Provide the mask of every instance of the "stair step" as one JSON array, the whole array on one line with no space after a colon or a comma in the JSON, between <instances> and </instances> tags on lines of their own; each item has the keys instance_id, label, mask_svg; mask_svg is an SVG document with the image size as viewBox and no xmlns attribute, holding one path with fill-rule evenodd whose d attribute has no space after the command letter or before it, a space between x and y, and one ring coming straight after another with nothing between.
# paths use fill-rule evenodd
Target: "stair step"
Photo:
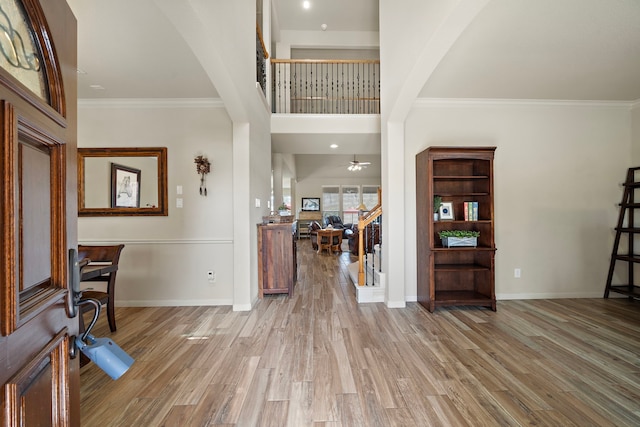
<instances>
[{"instance_id":1,"label":"stair step","mask_svg":"<svg viewBox=\"0 0 640 427\"><path fill-rule=\"evenodd\" d=\"M385 302L385 285L384 274L377 272L373 274L376 279L376 285L372 286L359 286L358 283L358 268L359 270L358 261L347 266L350 278L355 288L356 294L356 299L358 303L364 303ZM371 275L371 272L367 273Z\"/></svg>"}]
</instances>

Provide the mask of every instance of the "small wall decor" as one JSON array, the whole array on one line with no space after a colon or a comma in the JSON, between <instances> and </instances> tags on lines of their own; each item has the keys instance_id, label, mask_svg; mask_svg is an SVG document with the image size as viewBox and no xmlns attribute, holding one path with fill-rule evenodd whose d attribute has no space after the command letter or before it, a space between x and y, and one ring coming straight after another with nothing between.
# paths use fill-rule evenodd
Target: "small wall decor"
<instances>
[{"instance_id":1,"label":"small wall decor","mask_svg":"<svg viewBox=\"0 0 640 427\"><path fill-rule=\"evenodd\" d=\"M200 195L207 196L206 181L205 177L210 171L210 163L206 157L201 155L196 157L194 161L197 166L197 173L201 175L200 182L200 187L199 189Z\"/></svg>"},{"instance_id":2,"label":"small wall decor","mask_svg":"<svg viewBox=\"0 0 640 427\"><path fill-rule=\"evenodd\" d=\"M313 198L303 197L302 200L302 211L320 211L320 198Z\"/></svg>"}]
</instances>

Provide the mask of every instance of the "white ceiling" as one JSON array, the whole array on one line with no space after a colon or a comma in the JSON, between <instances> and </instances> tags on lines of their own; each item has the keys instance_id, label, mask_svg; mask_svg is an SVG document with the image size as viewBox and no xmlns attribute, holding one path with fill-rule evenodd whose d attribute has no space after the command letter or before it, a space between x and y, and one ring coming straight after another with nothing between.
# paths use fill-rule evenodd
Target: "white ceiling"
<instances>
[{"instance_id":1,"label":"white ceiling","mask_svg":"<svg viewBox=\"0 0 640 427\"><path fill-rule=\"evenodd\" d=\"M454 44L422 91L420 96L443 98L489 98L627 101L640 99L640 0L492 0ZM67 0L78 20L78 67L86 73L79 76L78 98L208 98L218 96L198 61L180 36L159 11L152 0ZM326 23L329 31L376 31L378 27L377 0L311 0L313 6L307 11L301 7L302 0L274 0L276 20L281 30L318 31L321 24ZM104 89L92 89L90 85L99 85Z\"/></svg>"},{"instance_id":2,"label":"white ceiling","mask_svg":"<svg viewBox=\"0 0 640 427\"><path fill-rule=\"evenodd\" d=\"M478 98L568 100L633 101L640 99L640 0L491 0L466 29L443 59L421 92L420 97L449 98Z\"/></svg>"},{"instance_id":3,"label":"white ceiling","mask_svg":"<svg viewBox=\"0 0 640 427\"><path fill-rule=\"evenodd\" d=\"M299 134L273 134L278 137L272 140L272 151L280 153L313 154L330 154L335 153L352 155L355 154L380 154L380 144L373 144L372 141L379 141L379 134L307 134L301 138ZM330 144L335 144L339 147L333 150Z\"/></svg>"},{"instance_id":4,"label":"white ceiling","mask_svg":"<svg viewBox=\"0 0 640 427\"><path fill-rule=\"evenodd\" d=\"M421 91L420 98L463 98L634 101L640 99L640 0L491 0L447 53ZM79 75L78 98L216 98L217 93L195 56L151 0L67 0L78 20L78 67L86 73ZM320 31L320 24L327 24L327 31L378 31L378 0L311 0L312 6L308 11L301 8L302 0L274 0L273 18L281 31ZM273 135L274 151L304 154L320 154L314 144L320 143L324 154L330 153L327 141L331 138L341 141L346 154L371 154L371 147L363 140L373 136L319 135L282 135ZM304 143L292 143L293 139L304 139ZM90 85L99 85L104 89L92 89Z\"/></svg>"},{"instance_id":5,"label":"white ceiling","mask_svg":"<svg viewBox=\"0 0 640 427\"><path fill-rule=\"evenodd\" d=\"M218 98L217 92L194 55L181 37L151 0L67 0L78 22L78 67L83 73L78 74L78 98L83 99L140 98ZM99 85L102 89L93 89L91 85Z\"/></svg>"},{"instance_id":6,"label":"white ceiling","mask_svg":"<svg viewBox=\"0 0 640 427\"><path fill-rule=\"evenodd\" d=\"M302 8L303 0L272 0L277 14L277 21L281 30L304 31L321 31L321 24L327 24L327 31L378 31L379 25L378 0L310 0L311 6L308 10Z\"/></svg>"},{"instance_id":7,"label":"white ceiling","mask_svg":"<svg viewBox=\"0 0 640 427\"><path fill-rule=\"evenodd\" d=\"M326 177L337 178L352 178L356 177L359 179L380 179L381 175L380 155L363 155L359 154L354 158L359 162L369 162L371 165L365 165L362 170L353 172L347 169L354 159L353 155L319 154L295 154L296 170L296 179L299 181L309 178L322 178Z\"/></svg>"}]
</instances>

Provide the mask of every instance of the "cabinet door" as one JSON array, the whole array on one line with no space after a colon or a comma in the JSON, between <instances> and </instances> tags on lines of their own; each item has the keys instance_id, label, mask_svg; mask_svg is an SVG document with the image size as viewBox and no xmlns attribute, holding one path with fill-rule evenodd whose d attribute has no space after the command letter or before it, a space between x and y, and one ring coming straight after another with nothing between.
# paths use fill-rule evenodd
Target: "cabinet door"
<instances>
[{"instance_id":1,"label":"cabinet door","mask_svg":"<svg viewBox=\"0 0 640 427\"><path fill-rule=\"evenodd\" d=\"M294 275L295 257L293 250L294 239L292 233L291 224L275 224L273 225L264 225L259 227L259 233L260 261L259 266L261 274L261 295L273 293L288 293L292 285Z\"/></svg>"}]
</instances>

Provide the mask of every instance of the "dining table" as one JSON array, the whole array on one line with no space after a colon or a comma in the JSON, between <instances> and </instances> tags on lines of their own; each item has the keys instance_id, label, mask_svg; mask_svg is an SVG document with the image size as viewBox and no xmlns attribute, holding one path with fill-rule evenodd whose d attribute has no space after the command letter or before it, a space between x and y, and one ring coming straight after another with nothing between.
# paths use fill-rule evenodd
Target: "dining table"
<instances>
[{"instance_id":1,"label":"dining table","mask_svg":"<svg viewBox=\"0 0 640 427\"><path fill-rule=\"evenodd\" d=\"M341 252L341 246L342 242L343 230L336 228L326 228L317 230L318 252L319 253L326 249L330 253L337 252Z\"/></svg>"},{"instance_id":2,"label":"dining table","mask_svg":"<svg viewBox=\"0 0 640 427\"><path fill-rule=\"evenodd\" d=\"M118 270L118 265L110 264L112 263L106 264L97 263L85 262L86 258L85 260L80 261L80 273L81 281L86 281Z\"/></svg>"}]
</instances>

